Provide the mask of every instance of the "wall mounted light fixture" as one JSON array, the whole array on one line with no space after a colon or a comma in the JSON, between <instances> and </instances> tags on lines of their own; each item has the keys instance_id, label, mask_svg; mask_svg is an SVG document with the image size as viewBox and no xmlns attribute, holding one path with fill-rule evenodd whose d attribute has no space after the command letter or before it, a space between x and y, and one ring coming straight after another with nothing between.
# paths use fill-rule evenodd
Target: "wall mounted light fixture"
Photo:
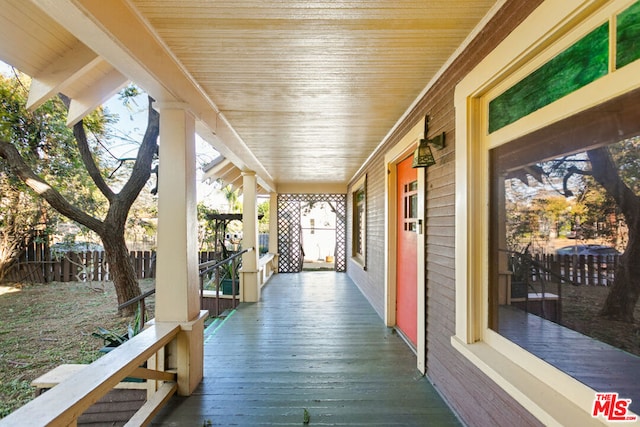
<instances>
[{"instance_id":1,"label":"wall mounted light fixture","mask_svg":"<svg viewBox=\"0 0 640 427\"><path fill-rule=\"evenodd\" d=\"M440 149L444 148L445 142L445 134L444 132L431 139L427 138L428 130L429 115L425 115L425 124L424 135L414 153L412 168L425 168L437 164L434 158L429 144L433 145L435 148Z\"/></svg>"}]
</instances>

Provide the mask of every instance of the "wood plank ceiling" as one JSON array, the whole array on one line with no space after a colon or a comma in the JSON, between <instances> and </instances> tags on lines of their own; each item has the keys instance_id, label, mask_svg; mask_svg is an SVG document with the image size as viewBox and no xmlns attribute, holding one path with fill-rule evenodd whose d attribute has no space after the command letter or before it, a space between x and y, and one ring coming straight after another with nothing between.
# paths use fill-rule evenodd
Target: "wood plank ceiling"
<instances>
[{"instance_id":1,"label":"wood plank ceiling","mask_svg":"<svg viewBox=\"0 0 640 427\"><path fill-rule=\"evenodd\" d=\"M428 84L495 4L494 0L352 0L348 1L316 0L109 0L110 8L118 3L140 21L140 27L128 29L136 35L146 31L210 105L212 112L228 122L229 132L221 132L203 118L202 123L216 136L214 146L241 169L256 169L263 183L346 184L354 175ZM95 37L87 26L64 20L78 10L125 51L130 50L138 63L158 80L158 87L172 89L155 64L140 64L145 58L127 47L134 43L118 33L117 23L110 24L97 0L3 0L7 7L0 11L0 22L12 22L13 33L0 29L0 59L25 63L37 74L46 69L51 54L38 54L34 46L45 45L60 55L73 47L76 37L110 62L116 70L153 93L148 77L135 81L139 71L114 57L114 53ZM15 23L36 28L22 41ZM200 105L193 109L202 118L208 114ZM30 24L10 20L29 17ZM35 39L30 50L25 50L28 41ZM60 26L75 36L70 37ZM241 160L254 156L252 161Z\"/></svg>"}]
</instances>

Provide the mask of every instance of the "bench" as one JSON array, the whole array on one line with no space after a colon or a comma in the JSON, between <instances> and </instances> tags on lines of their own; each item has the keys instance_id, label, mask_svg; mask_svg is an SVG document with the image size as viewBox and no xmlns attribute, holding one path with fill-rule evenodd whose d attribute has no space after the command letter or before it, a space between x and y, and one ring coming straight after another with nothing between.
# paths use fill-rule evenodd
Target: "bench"
<instances>
[{"instance_id":1,"label":"bench","mask_svg":"<svg viewBox=\"0 0 640 427\"><path fill-rule=\"evenodd\" d=\"M142 394L145 400L129 419L128 425L144 425L177 390L176 374L172 372L153 370L139 367L176 338L182 326L171 323L150 323L150 326L130 340L121 345L116 351L109 352L90 365L63 365L34 380L34 385L40 389L39 396L7 416L3 421L8 425L34 426L51 425L75 425L77 420L96 403L113 391L117 394ZM149 380L143 389L137 389L138 385L121 385L127 376ZM151 396L147 396L147 385L152 386L157 381L163 381Z\"/></svg>"},{"instance_id":2,"label":"bench","mask_svg":"<svg viewBox=\"0 0 640 427\"><path fill-rule=\"evenodd\" d=\"M59 383L75 374L88 366L87 364L64 364L58 366L32 381L31 385L36 388L36 396L37 396L59 384ZM146 391L147 387L145 382L124 381L117 384L114 388L117 389L138 389Z\"/></svg>"},{"instance_id":3,"label":"bench","mask_svg":"<svg viewBox=\"0 0 640 427\"><path fill-rule=\"evenodd\" d=\"M87 425L96 423L117 425L128 421L145 403L147 396L147 382L124 381L119 383L110 391L79 416L77 421L78 425ZM35 395L38 396L84 369L90 365L84 364L63 364L51 370L32 381L31 385L36 388Z\"/></svg>"}]
</instances>

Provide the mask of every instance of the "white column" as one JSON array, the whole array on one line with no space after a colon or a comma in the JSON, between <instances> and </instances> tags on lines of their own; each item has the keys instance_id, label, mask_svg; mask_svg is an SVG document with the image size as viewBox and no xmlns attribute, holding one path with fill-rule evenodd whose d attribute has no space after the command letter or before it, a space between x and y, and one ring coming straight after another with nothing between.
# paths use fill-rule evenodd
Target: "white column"
<instances>
[{"instance_id":1,"label":"white column","mask_svg":"<svg viewBox=\"0 0 640 427\"><path fill-rule=\"evenodd\" d=\"M204 320L208 312L200 312L198 262L198 227L196 211L197 197L196 182L195 127L194 117L180 104L159 104L160 112L160 135L158 191L158 219L156 273L156 297L155 308L156 322L175 322L181 324L181 331L170 352L173 356L170 368L175 368L178 372L178 394L189 396L203 377L203 340Z\"/></svg>"},{"instance_id":2,"label":"white column","mask_svg":"<svg viewBox=\"0 0 640 427\"><path fill-rule=\"evenodd\" d=\"M257 198L257 181L255 172L242 172L243 180L243 249L254 248L254 250L243 254L241 274L242 274L243 300L246 302L257 302L260 298L260 290L258 274L258 263L259 259L258 240L258 221Z\"/></svg>"},{"instance_id":3,"label":"white column","mask_svg":"<svg viewBox=\"0 0 640 427\"><path fill-rule=\"evenodd\" d=\"M195 127L193 116L178 105L161 105L160 130L158 201L158 221L156 275L156 320L161 321L189 321L198 316L199 312L198 250L197 235L198 228L196 210L197 199L196 186Z\"/></svg>"},{"instance_id":4,"label":"white column","mask_svg":"<svg viewBox=\"0 0 640 427\"><path fill-rule=\"evenodd\" d=\"M270 193L269 212L269 253L278 254L278 220L277 197L277 193L273 192L275 193Z\"/></svg>"}]
</instances>

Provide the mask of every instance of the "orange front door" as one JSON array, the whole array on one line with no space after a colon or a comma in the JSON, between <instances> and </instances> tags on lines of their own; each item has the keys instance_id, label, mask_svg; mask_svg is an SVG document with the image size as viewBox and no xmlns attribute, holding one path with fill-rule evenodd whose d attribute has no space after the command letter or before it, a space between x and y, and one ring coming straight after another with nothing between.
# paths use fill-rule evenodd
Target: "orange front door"
<instances>
[{"instance_id":1,"label":"orange front door","mask_svg":"<svg viewBox=\"0 0 640 427\"><path fill-rule=\"evenodd\" d=\"M417 170L412 168L412 156L397 165L397 192L398 196L397 205L397 258L396 281L397 290L396 299L396 320L397 326L406 337L415 346L417 342L417 252L418 216L418 193Z\"/></svg>"}]
</instances>

